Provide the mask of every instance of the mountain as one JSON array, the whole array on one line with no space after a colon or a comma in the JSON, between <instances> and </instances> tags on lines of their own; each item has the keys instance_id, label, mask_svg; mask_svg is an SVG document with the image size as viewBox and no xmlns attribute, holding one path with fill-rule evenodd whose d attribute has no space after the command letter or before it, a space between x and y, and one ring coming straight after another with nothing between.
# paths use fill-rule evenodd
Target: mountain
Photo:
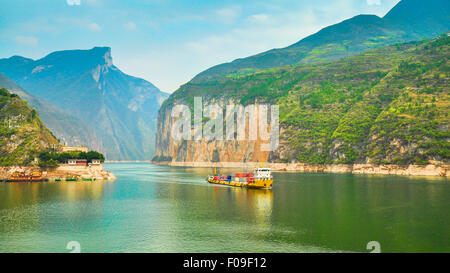
<instances>
[{"instance_id":1,"label":"mountain","mask_svg":"<svg viewBox=\"0 0 450 273\"><path fill-rule=\"evenodd\" d=\"M58 141L41 121L35 110L30 107L18 96L1 87L0 90L0 166L19 165L27 165L33 161L38 155L40 151L60 145Z\"/></svg>"},{"instance_id":2,"label":"mountain","mask_svg":"<svg viewBox=\"0 0 450 273\"><path fill-rule=\"evenodd\" d=\"M402 0L384 16L385 20L395 27L402 30L413 38L416 37L433 37L449 30L450 18L449 12L450 5L450 1L440 0L425 1L421 0Z\"/></svg>"},{"instance_id":3,"label":"mountain","mask_svg":"<svg viewBox=\"0 0 450 273\"><path fill-rule=\"evenodd\" d=\"M7 78L4 74L0 73L0 88L4 88L26 100L28 105L37 110L40 117L44 123L63 144L70 146L86 146L93 150L99 150L101 147L101 140L97 137L95 132L90 125L64 111L58 107L43 99L37 97L29 93L15 83L11 79Z\"/></svg>"},{"instance_id":4,"label":"mountain","mask_svg":"<svg viewBox=\"0 0 450 273\"><path fill-rule=\"evenodd\" d=\"M165 101L159 113L158 130L155 161L204 162L254 162L259 161L308 163L312 164L339 163L353 164L358 163L389 164L448 164L450 160L449 129L450 91L449 87L450 47L450 37L444 34L437 39L393 45L372 50L333 62L274 68L236 77L229 77L223 80L187 84ZM171 135L172 124L171 107L176 104L192 105L193 96L202 96L204 106L214 104L222 106L240 104L277 104L280 108L280 145L276 151L269 152L260 150L261 139L251 140L210 141L174 140Z\"/></svg>"},{"instance_id":5,"label":"mountain","mask_svg":"<svg viewBox=\"0 0 450 273\"><path fill-rule=\"evenodd\" d=\"M439 39L428 40L448 31L450 26L449 13L449 2L445 0L426 1L416 0L402 0L382 18L372 15L360 15L328 27L286 48L272 50L253 56L213 67L199 74L172 94L162 105L158 115L155 161L198 162L253 162L262 160L274 162L329 163L423 164L449 162L449 99L448 95L449 39L444 33ZM236 104L259 106L267 103L280 106L280 145L276 151L270 152L260 150L261 139L253 140L209 141L175 140L171 134L172 125L171 108L177 104L186 104L193 108L193 99L202 96L203 106L217 104L223 107Z\"/></svg>"},{"instance_id":6,"label":"mountain","mask_svg":"<svg viewBox=\"0 0 450 273\"><path fill-rule=\"evenodd\" d=\"M425 1L421 0L402 0L388 13L383 18L373 15L359 15L334 25L327 27L312 35L307 37L292 45L285 48L275 49L249 57L235 60L229 63L221 64L208 69L195 77L191 82L197 82L227 76L240 75L274 67L289 65L296 65L308 63L332 61L344 57L352 56L370 49L388 45L434 37L450 29L450 2L446 0Z\"/></svg>"},{"instance_id":7,"label":"mountain","mask_svg":"<svg viewBox=\"0 0 450 273\"><path fill-rule=\"evenodd\" d=\"M45 99L65 112L89 125L94 131L99 140L100 150L110 160L130 160L149 159L153 155L155 126L158 109L168 94L162 92L152 84L142 79L130 76L122 72L113 64L110 47L95 47L90 50L71 50L54 52L38 60L34 60L18 56L0 60L0 71L34 96ZM86 138L92 137L88 134Z\"/></svg>"}]
</instances>

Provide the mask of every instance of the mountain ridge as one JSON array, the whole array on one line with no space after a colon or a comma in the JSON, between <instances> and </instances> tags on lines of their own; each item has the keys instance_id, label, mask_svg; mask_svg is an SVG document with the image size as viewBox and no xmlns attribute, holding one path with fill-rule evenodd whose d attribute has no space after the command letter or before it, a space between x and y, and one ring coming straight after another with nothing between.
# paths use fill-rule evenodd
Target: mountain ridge
<instances>
[{"instance_id":1,"label":"mountain ridge","mask_svg":"<svg viewBox=\"0 0 450 273\"><path fill-rule=\"evenodd\" d=\"M293 67L280 67L238 77L231 77L212 85L208 82L192 83L176 96L170 97L160 109L155 161L188 162L256 162L261 160L274 163L339 164L384 164L405 165L448 164L450 159L449 134L449 91L448 87L449 69L450 37L443 35L437 39L400 44L376 49L328 63L307 64ZM177 141L172 138L170 129L174 122L170 116L172 104L186 104L192 107L191 97L202 96L203 106L218 104L224 108L228 105L243 104L277 104L280 110L280 145L276 151L260 151L261 140L229 141Z\"/></svg>"},{"instance_id":2,"label":"mountain ridge","mask_svg":"<svg viewBox=\"0 0 450 273\"><path fill-rule=\"evenodd\" d=\"M159 111L155 161L188 162L254 162L262 160L281 163L333 164L395 164L399 165L418 164L448 164L450 156L448 142L448 94L449 38L447 33L449 28L449 1L437 0L430 4L431 8L424 10L425 17L399 18L404 10L414 10L417 0L402 0L386 19L370 15L360 15L323 29L287 48L273 50L213 67L197 75L194 79L183 85L166 100ZM172 119L170 115L171 106L178 104L193 106L193 97L202 97L204 106L211 104L218 104L223 107L236 104L275 104L280 106L280 148L270 153L259 150L259 141L176 141L171 136ZM420 28L409 27L423 22ZM445 33L436 39L435 33ZM369 25L369 31L361 33L361 29L366 30ZM422 40L422 34L430 39Z\"/></svg>"},{"instance_id":3,"label":"mountain ridge","mask_svg":"<svg viewBox=\"0 0 450 273\"><path fill-rule=\"evenodd\" d=\"M283 48L274 49L251 56L237 59L231 62L216 65L196 75L191 81L195 82L212 80L220 77L252 73L259 70L286 65L296 65L304 63L331 61L357 54L367 50L383 46L434 37L450 29L450 18L448 14L450 6L449 2L445 0L436 0L431 4L434 8L421 9L421 17L413 18L404 18L403 14L407 11L418 9L423 6L423 2L419 0L402 0L395 6L382 18L375 15L358 15L322 29L314 34L310 35L291 45Z\"/></svg>"},{"instance_id":4,"label":"mountain ridge","mask_svg":"<svg viewBox=\"0 0 450 273\"><path fill-rule=\"evenodd\" d=\"M0 59L0 71L30 93L40 98L44 98L53 104L90 125L95 131L101 142L102 146L99 150L111 160L148 159L152 158L154 147L154 134L157 112L161 103L168 95L146 80L128 75L122 72L113 64L110 47L95 47L89 50L66 50L53 52L40 59L34 60L18 57Z\"/></svg>"}]
</instances>

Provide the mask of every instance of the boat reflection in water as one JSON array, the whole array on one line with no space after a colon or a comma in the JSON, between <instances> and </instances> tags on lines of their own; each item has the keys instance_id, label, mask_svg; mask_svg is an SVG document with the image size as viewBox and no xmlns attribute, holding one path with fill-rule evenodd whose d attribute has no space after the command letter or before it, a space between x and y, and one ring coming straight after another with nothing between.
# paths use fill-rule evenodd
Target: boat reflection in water
<instances>
[{"instance_id":1,"label":"boat reflection in water","mask_svg":"<svg viewBox=\"0 0 450 273\"><path fill-rule=\"evenodd\" d=\"M82 244L82 252L245 252L336 252L349 251L366 252L367 242L375 240L382 242L384 252L448 252L448 225L442 225L447 220L450 189L445 179L433 180L406 177L293 173L275 173L276 184L273 190L248 189L205 183L204 178L211 172L211 168L191 168L158 166L142 163L106 164L106 168L118 177L114 182L98 181L31 183L0 183L0 252L66 252L66 243L75 240ZM241 168L222 168L221 173L247 172Z\"/></svg>"},{"instance_id":2,"label":"boat reflection in water","mask_svg":"<svg viewBox=\"0 0 450 273\"><path fill-rule=\"evenodd\" d=\"M247 215L257 223L261 225L267 225L271 219L272 214L273 200L273 191L268 191L256 189L234 188L230 188L231 195L234 195L234 199L236 203L237 209L241 210L245 208ZM220 203L216 205L220 206Z\"/></svg>"}]
</instances>

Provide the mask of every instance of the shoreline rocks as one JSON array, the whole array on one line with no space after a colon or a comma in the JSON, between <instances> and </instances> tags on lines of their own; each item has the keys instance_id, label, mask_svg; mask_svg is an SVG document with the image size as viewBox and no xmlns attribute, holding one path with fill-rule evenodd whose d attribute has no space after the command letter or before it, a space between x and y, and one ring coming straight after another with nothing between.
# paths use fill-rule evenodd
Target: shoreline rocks
<instances>
[{"instance_id":1,"label":"shoreline rocks","mask_svg":"<svg viewBox=\"0 0 450 273\"><path fill-rule=\"evenodd\" d=\"M450 170L450 165L443 164L441 165L408 165L404 166L398 165L386 165L364 164L328 164L324 165L316 164L292 163L264 163L264 167L270 167L275 172L296 172L319 173L341 173L364 174L400 175L407 176L433 176L448 177ZM253 168L260 165L262 163L254 162L180 162L153 162L150 164L161 165L165 165L181 167L211 167L234 168Z\"/></svg>"},{"instance_id":2,"label":"shoreline rocks","mask_svg":"<svg viewBox=\"0 0 450 273\"><path fill-rule=\"evenodd\" d=\"M117 178L113 173L105 171L102 165L84 166L78 166L62 164L58 167L53 169L42 169L38 167L32 167L30 166L22 167L22 170L28 173L36 171L42 172L42 178L47 179L50 181L55 181L56 179L67 178L87 179L98 180L113 180ZM12 173L20 169L18 166L12 166L8 167L0 167L0 180L4 180L8 178Z\"/></svg>"}]
</instances>

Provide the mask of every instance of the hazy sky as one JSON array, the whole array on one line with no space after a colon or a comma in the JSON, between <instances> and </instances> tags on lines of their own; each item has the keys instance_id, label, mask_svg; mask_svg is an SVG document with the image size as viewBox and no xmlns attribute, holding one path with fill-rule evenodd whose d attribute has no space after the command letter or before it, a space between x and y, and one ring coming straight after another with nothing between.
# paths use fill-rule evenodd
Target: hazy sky
<instances>
[{"instance_id":1,"label":"hazy sky","mask_svg":"<svg viewBox=\"0 0 450 273\"><path fill-rule=\"evenodd\" d=\"M288 46L328 25L336 23L359 14L375 14L383 17L399 0L249 0L110 0L0 0L0 58L16 55L38 59L56 50L77 49L89 49L95 46L111 46L114 64L126 73L143 78L153 83L163 91L171 93L198 73L214 65L255 54L270 49Z\"/></svg>"}]
</instances>

